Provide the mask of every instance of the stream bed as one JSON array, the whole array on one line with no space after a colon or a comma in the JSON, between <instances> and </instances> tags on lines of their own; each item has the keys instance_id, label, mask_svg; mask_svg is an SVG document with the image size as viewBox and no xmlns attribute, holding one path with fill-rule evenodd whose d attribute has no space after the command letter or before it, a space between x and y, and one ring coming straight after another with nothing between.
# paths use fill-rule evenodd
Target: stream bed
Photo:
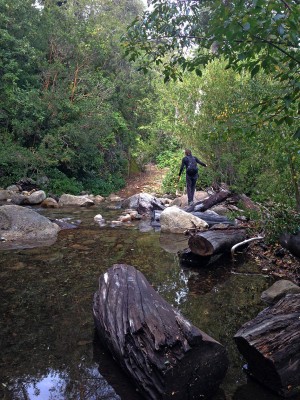
<instances>
[{"instance_id":1,"label":"stream bed","mask_svg":"<svg viewBox=\"0 0 300 400\"><path fill-rule=\"evenodd\" d=\"M265 306L260 299L261 293L273 283L269 277L260 274L255 263L224 261L219 265L200 269L181 266L175 249L186 247L186 239L180 235L167 235L153 230L147 221L139 221L119 227L100 227L93 219L95 215L100 213L108 220L116 219L121 211L102 207L87 209L70 208L51 210L35 209L50 218L70 218L70 221L81 220L79 228L61 231L56 242L50 246L43 246L0 251L0 307L1 311L0 332L0 400L118 400L142 400L139 392L95 337L92 309L93 295L97 289L99 276L115 263L127 263L139 269L158 292L196 326L227 347L231 366L214 400L277 400L279 397L248 378L243 371L244 362L233 341L233 337L242 324L256 316Z\"/></svg>"}]
</instances>

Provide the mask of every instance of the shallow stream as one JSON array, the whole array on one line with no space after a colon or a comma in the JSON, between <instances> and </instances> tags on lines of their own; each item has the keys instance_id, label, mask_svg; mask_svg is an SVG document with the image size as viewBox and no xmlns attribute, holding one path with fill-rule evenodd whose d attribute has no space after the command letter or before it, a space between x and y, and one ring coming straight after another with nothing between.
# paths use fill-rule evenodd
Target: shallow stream
<instances>
[{"instance_id":1,"label":"shallow stream","mask_svg":"<svg viewBox=\"0 0 300 400\"><path fill-rule=\"evenodd\" d=\"M196 326L226 346L229 353L230 367L221 387L214 400L278 400L277 396L246 377L242 369L244 362L233 341L233 337L242 324L257 315L266 306L260 302L261 292L271 285L270 278L260 274L254 263L224 261L220 265L199 269L181 265L175 252L177 247L185 248L185 239L180 235L164 235L156 232L144 221L121 227L100 227L92 218L100 212L107 220L115 219L122 212L103 208L81 209L36 210L51 218L69 218L82 221L78 228L61 231L56 242L50 246L0 251L0 276L1 280L0 297L1 320L0 341L1 345L0 360L0 398L4 400L61 400L66 399L94 400L103 399L141 400L138 391L95 338L92 311L92 299L98 285L99 276L115 263L126 263L134 266L141 271L158 292Z\"/></svg>"}]
</instances>

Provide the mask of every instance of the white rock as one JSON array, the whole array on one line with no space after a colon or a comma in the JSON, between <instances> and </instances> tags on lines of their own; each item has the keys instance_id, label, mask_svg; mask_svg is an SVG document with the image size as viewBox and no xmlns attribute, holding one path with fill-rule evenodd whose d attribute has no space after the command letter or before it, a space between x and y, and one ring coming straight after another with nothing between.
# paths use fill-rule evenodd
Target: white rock
<instances>
[{"instance_id":1,"label":"white rock","mask_svg":"<svg viewBox=\"0 0 300 400\"><path fill-rule=\"evenodd\" d=\"M208 224L201 219L191 214L184 211L176 206L172 206L167 208L162 212L160 216L161 232L182 233L188 229L194 228L203 229L208 228Z\"/></svg>"},{"instance_id":2,"label":"white rock","mask_svg":"<svg viewBox=\"0 0 300 400\"><path fill-rule=\"evenodd\" d=\"M42 203L46 198L46 195L44 191L40 190L38 191L33 192L28 196L27 203L33 205Z\"/></svg>"},{"instance_id":3,"label":"white rock","mask_svg":"<svg viewBox=\"0 0 300 400\"><path fill-rule=\"evenodd\" d=\"M85 195L81 196L76 196L68 194L64 194L60 197L59 202L59 206L75 206L88 207L94 205L95 203Z\"/></svg>"}]
</instances>

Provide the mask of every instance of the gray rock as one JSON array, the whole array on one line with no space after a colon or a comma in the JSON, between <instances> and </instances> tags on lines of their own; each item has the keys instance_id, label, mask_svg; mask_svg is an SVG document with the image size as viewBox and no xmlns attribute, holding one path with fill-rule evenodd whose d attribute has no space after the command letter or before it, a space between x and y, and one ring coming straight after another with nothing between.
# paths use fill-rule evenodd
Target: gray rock
<instances>
[{"instance_id":1,"label":"gray rock","mask_svg":"<svg viewBox=\"0 0 300 400\"><path fill-rule=\"evenodd\" d=\"M54 199L49 197L47 198L41 203L41 207L46 208L58 208L58 202Z\"/></svg>"},{"instance_id":2,"label":"gray rock","mask_svg":"<svg viewBox=\"0 0 300 400\"><path fill-rule=\"evenodd\" d=\"M46 198L46 195L44 191L40 190L33 192L29 195L27 200L28 204L34 205L42 203Z\"/></svg>"},{"instance_id":3,"label":"gray rock","mask_svg":"<svg viewBox=\"0 0 300 400\"><path fill-rule=\"evenodd\" d=\"M160 209L162 210L165 208L163 204L154 196L150 194L146 193L141 193L132 196L126 199L122 202L122 208L128 209L126 208L128 208L136 210L139 214L143 214L148 213L156 209Z\"/></svg>"},{"instance_id":4,"label":"gray rock","mask_svg":"<svg viewBox=\"0 0 300 400\"><path fill-rule=\"evenodd\" d=\"M20 187L17 185L11 185L12 186L8 186L6 189L6 190L14 192L18 192L20 191Z\"/></svg>"},{"instance_id":5,"label":"gray rock","mask_svg":"<svg viewBox=\"0 0 300 400\"><path fill-rule=\"evenodd\" d=\"M5 205L0 207L0 236L6 240L4 241L18 241L27 240L25 241L34 240L32 241L56 238L57 234L60 229L57 224L52 223L49 219L28 208L15 205Z\"/></svg>"},{"instance_id":6,"label":"gray rock","mask_svg":"<svg viewBox=\"0 0 300 400\"><path fill-rule=\"evenodd\" d=\"M0 201L5 201L12 198L16 193L16 192L12 190L8 190L8 189L6 190L0 190Z\"/></svg>"},{"instance_id":7,"label":"gray rock","mask_svg":"<svg viewBox=\"0 0 300 400\"><path fill-rule=\"evenodd\" d=\"M93 201L94 201L95 204L99 204L103 202L106 199L100 195L93 195L89 194L91 195L86 196Z\"/></svg>"},{"instance_id":8,"label":"gray rock","mask_svg":"<svg viewBox=\"0 0 300 400\"><path fill-rule=\"evenodd\" d=\"M14 205L21 205L26 204L28 197L29 196L20 193L16 193L12 196L11 201Z\"/></svg>"},{"instance_id":9,"label":"gray rock","mask_svg":"<svg viewBox=\"0 0 300 400\"><path fill-rule=\"evenodd\" d=\"M283 297L288 294L295 294L300 293L300 287L293 283L293 282L286 280L280 280L275 282L272 286L262 293L261 298L261 300L268 304L274 304Z\"/></svg>"},{"instance_id":10,"label":"gray rock","mask_svg":"<svg viewBox=\"0 0 300 400\"><path fill-rule=\"evenodd\" d=\"M68 194L63 194L60 198L58 203L60 207L61 206L74 206L87 207L91 206L95 204L93 200L90 199L86 196L76 196Z\"/></svg>"}]
</instances>

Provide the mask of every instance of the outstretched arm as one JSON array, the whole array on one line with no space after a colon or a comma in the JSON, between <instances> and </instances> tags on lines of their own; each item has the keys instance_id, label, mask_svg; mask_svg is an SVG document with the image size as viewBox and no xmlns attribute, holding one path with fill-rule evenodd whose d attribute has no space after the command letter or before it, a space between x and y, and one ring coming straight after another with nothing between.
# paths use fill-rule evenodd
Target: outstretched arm
<instances>
[{"instance_id":1,"label":"outstretched arm","mask_svg":"<svg viewBox=\"0 0 300 400\"><path fill-rule=\"evenodd\" d=\"M206 164L198 159L199 158L195 157L197 163L205 167L207 167L207 164Z\"/></svg>"}]
</instances>

